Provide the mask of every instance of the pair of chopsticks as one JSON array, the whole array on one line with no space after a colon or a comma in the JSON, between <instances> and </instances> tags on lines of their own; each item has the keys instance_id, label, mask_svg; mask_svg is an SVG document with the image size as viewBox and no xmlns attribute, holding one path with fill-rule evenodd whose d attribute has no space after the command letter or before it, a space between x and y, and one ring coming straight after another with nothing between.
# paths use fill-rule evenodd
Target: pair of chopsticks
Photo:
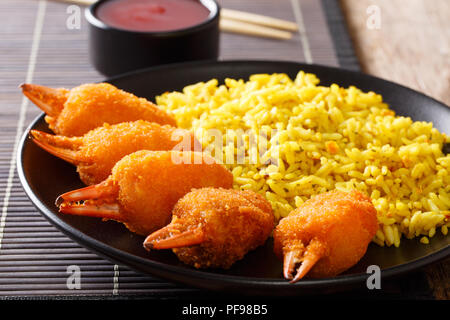
<instances>
[{"instance_id":1,"label":"pair of chopsticks","mask_svg":"<svg viewBox=\"0 0 450 320\"><path fill-rule=\"evenodd\" d=\"M220 24L220 29L223 31L270 38L285 40L292 38L292 32L298 31L298 25L293 22L256 14L223 8L221 11Z\"/></svg>"},{"instance_id":2,"label":"pair of chopsticks","mask_svg":"<svg viewBox=\"0 0 450 320\"><path fill-rule=\"evenodd\" d=\"M257 14L223 8L221 9L220 26L220 30L224 32L228 32L248 35L253 36L270 38L284 40L290 39L292 36L292 32L298 32L298 25L293 22ZM82 5L90 5L96 2L98 0L53 0L55 1L71 3Z\"/></svg>"}]
</instances>

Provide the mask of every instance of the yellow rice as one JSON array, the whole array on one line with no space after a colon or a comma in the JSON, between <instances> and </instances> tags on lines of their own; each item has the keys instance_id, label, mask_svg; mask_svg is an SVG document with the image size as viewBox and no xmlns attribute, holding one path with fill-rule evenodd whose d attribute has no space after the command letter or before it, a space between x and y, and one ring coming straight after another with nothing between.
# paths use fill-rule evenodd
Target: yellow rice
<instances>
[{"instance_id":1,"label":"yellow rice","mask_svg":"<svg viewBox=\"0 0 450 320\"><path fill-rule=\"evenodd\" d=\"M294 81L285 74L256 74L251 76L248 81L228 79L221 85L214 79L185 87L182 92L168 92L156 97L157 104L174 113L180 127L193 129L205 149L214 142L207 130L216 129L223 133L223 155L214 154L221 159L234 174L234 188L239 189L250 189L262 194L271 202L277 219L282 218L313 195L335 189L347 191L353 189L360 190L371 197L378 213L379 229L373 241L380 245L399 246L402 236L409 238L419 237L424 244L439 231L446 235L450 224L450 156L442 153L443 144L450 142L449 137L434 128L432 123L413 121L407 117L398 116L382 101L382 96L373 92L364 92L353 86L346 89L334 84L328 87L319 85L319 79L314 75L300 71ZM242 129L245 133L266 134L268 151L253 161L247 159L242 163L229 163L226 157L229 152L250 154L249 134L243 134L244 144L239 144L230 129ZM276 164L265 161L274 156L280 160Z\"/></svg>"}]
</instances>

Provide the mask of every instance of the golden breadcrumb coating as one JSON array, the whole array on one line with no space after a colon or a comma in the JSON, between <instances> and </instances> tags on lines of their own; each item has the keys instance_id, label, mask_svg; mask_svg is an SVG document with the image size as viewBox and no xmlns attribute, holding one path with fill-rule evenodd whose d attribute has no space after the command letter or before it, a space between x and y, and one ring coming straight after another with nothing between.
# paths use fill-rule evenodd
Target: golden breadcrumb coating
<instances>
[{"instance_id":1,"label":"golden breadcrumb coating","mask_svg":"<svg viewBox=\"0 0 450 320\"><path fill-rule=\"evenodd\" d=\"M153 150L158 151L171 150L181 142L184 138L189 140L191 149L185 151L190 151L194 150L194 145L199 145L192 132L167 125L162 126L158 124L140 120L141 121L121 123L113 126L107 125L89 132L83 137L83 144L79 151L83 158L89 159L89 163L79 165L77 170L82 181L89 185L99 183L108 177L114 165L125 156L134 152L141 150Z\"/></svg>"},{"instance_id":2,"label":"golden breadcrumb coating","mask_svg":"<svg viewBox=\"0 0 450 320\"><path fill-rule=\"evenodd\" d=\"M183 232L190 228L201 227L205 235L205 241L197 245L172 249L181 261L197 268L208 268L213 267L228 268L236 261L242 259L247 252L265 243L274 226L274 219L272 209L269 202L262 196L252 191L241 191L232 189L212 188L204 188L191 191L178 201L174 208L171 226L172 233Z\"/></svg>"}]
</instances>

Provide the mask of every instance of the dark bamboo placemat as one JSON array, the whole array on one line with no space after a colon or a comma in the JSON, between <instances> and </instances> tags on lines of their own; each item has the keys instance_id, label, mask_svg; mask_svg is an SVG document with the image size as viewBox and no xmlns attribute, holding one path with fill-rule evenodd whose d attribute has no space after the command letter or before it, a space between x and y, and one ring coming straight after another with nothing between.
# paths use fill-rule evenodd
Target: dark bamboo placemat
<instances>
[{"instance_id":1,"label":"dark bamboo placemat","mask_svg":"<svg viewBox=\"0 0 450 320\"><path fill-rule=\"evenodd\" d=\"M0 205L2 209L0 219L0 297L6 298L17 297L38 298L55 297L62 298L85 297L101 297L105 298L126 297L185 298L220 296L141 274L107 261L70 240L42 217L27 198L19 183L15 167L17 142L26 127L41 112L24 98L17 87L21 82L32 82L55 87L72 87L82 83L99 81L104 78L92 68L88 59L86 22L82 19L80 29L71 30L66 27L68 5L44 0L1 0L0 6ZM290 41L280 41L229 34L222 34L220 59L266 59L299 61L351 68L359 68L339 9L335 0L312 1L307 0L221 0L221 5L227 8L243 10L295 21L300 25L300 31ZM391 282L386 285L393 298L400 297L406 292L416 292L415 297L431 298L427 287L420 276L409 282ZM73 265L78 266L81 272L81 289L68 289L68 268ZM347 293L350 297L356 293Z\"/></svg>"}]
</instances>

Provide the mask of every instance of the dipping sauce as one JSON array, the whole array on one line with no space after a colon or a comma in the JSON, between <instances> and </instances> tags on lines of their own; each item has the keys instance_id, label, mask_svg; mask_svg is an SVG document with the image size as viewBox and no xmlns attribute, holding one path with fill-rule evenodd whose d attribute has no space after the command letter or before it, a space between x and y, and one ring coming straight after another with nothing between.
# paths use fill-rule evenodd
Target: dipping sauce
<instances>
[{"instance_id":1,"label":"dipping sauce","mask_svg":"<svg viewBox=\"0 0 450 320\"><path fill-rule=\"evenodd\" d=\"M122 29L133 31L145 31L149 32L160 31L170 31L190 27L198 24L206 20L211 12L197 0L111 0L101 4L97 9L96 14L98 18L108 25Z\"/></svg>"}]
</instances>

